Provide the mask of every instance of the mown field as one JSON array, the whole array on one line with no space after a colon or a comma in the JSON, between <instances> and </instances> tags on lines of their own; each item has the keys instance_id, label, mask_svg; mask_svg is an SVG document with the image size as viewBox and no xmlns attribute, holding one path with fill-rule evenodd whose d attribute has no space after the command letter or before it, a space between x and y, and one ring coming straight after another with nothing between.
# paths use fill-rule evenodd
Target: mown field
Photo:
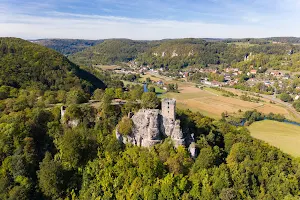
<instances>
[{"instance_id":1,"label":"mown field","mask_svg":"<svg viewBox=\"0 0 300 200\"><path fill-rule=\"evenodd\" d=\"M279 122L267 120L263 121L257 122L254 123L248 128L252 136L253 137L264 141L271 145L276 147L280 149L284 152L291 155L296 157L300 157L300 127L295 125Z\"/></svg>"},{"instance_id":2,"label":"mown field","mask_svg":"<svg viewBox=\"0 0 300 200\"><path fill-rule=\"evenodd\" d=\"M177 104L179 108L183 108L201 112L205 115L215 118L221 118L221 114L224 112L228 112L230 114L238 113L239 109L243 112L250 110L254 110L255 109L268 115L271 112L278 114L281 114L288 118L292 120L289 112L284 108L278 105L271 104L267 102L261 102L257 103L245 101L241 100L237 98L221 96L223 94L219 92L212 89L205 89L201 90L193 85L186 84L188 85L180 84L180 93L166 93L163 97L173 98L177 98Z\"/></svg>"},{"instance_id":3,"label":"mown field","mask_svg":"<svg viewBox=\"0 0 300 200\"><path fill-rule=\"evenodd\" d=\"M201 89L196 87L194 83L186 82L183 80L174 80L168 77L150 74L146 74L141 76L140 82L145 81L147 77L153 81L157 81L162 80L166 84L173 83L177 83L179 87L180 93L173 93L169 92L159 97L162 98L175 98L177 101L177 107L181 109L189 109L193 111L198 111L205 115L213 118L220 119L223 112L231 114L239 113L239 111L245 112L246 111L255 109L263 113L268 114L272 112L276 114L280 114L284 115L288 119L294 121L300 121L287 109L279 104L271 104L270 100L262 98L263 102L256 103L242 100L237 97L228 97L222 96L223 92L217 91L211 88L207 88ZM242 95L242 92L234 89L228 89L229 91L238 95ZM156 86L156 93L164 93L165 91ZM134 83L123 81L125 85Z\"/></svg>"},{"instance_id":4,"label":"mown field","mask_svg":"<svg viewBox=\"0 0 300 200\"><path fill-rule=\"evenodd\" d=\"M119 68L120 68L120 66L114 65L95 65L94 67L104 70L113 70Z\"/></svg>"}]
</instances>

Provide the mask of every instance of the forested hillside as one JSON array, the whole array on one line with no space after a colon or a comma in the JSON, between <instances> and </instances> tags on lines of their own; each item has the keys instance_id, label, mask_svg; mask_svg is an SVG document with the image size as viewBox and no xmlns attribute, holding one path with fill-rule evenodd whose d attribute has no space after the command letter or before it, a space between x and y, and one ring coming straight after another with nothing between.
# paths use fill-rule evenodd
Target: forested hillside
<instances>
[{"instance_id":1,"label":"forested hillside","mask_svg":"<svg viewBox=\"0 0 300 200\"><path fill-rule=\"evenodd\" d=\"M0 38L0 85L11 86L17 88L36 87L43 90L51 89L52 90L69 90L74 87L83 88L89 91L98 88L103 88L105 87L104 83L93 75L81 69L76 65L69 61L67 58L51 49L19 39L13 38Z\"/></svg>"},{"instance_id":2,"label":"forested hillside","mask_svg":"<svg viewBox=\"0 0 300 200\"><path fill-rule=\"evenodd\" d=\"M244 61L244 57L250 54L281 55L286 55L292 48L295 52L299 52L300 48L299 46L294 46L290 44L275 44L249 45L238 45L234 43L228 43L223 41L209 42L203 40L197 39L180 39L176 40L173 40L161 42L159 45L152 48L148 51L138 56L137 60L141 63L146 65L150 65L156 67L167 67L170 69L176 69L183 68L188 66L205 67L208 65L231 65L238 62Z\"/></svg>"},{"instance_id":3,"label":"forested hillside","mask_svg":"<svg viewBox=\"0 0 300 200\"><path fill-rule=\"evenodd\" d=\"M81 51L89 47L99 44L103 42L103 40L88 40L70 39L43 39L39 40L34 40L33 42L47 47L55 50L65 55L70 55Z\"/></svg>"},{"instance_id":4,"label":"forested hillside","mask_svg":"<svg viewBox=\"0 0 300 200\"><path fill-rule=\"evenodd\" d=\"M171 140L167 139L162 143L148 149L129 145L124 145L117 140L115 132L117 125L126 130L126 134L130 134L132 124L127 115L143 108L159 107L159 100L154 92L145 92L141 85L124 86L119 80L115 80L108 72L104 74L97 72L94 76L82 70L55 51L18 39L2 37L0 45L0 158L0 199L88 199L219 199L223 200L244 199L298 199L300 192L300 165L299 161L268 145L252 138L246 128L230 125L225 119L217 120L186 110L177 110L177 115L184 134L193 134L198 152L197 158L193 159L186 148L182 146L175 148ZM88 88L92 87L91 78L99 80L95 77L104 77L109 88L96 90L91 94ZM126 103L122 105L112 103L114 99L123 99ZM166 47L155 46L155 51L165 50ZM208 46L205 41L196 41L199 45ZM95 104L88 104L89 99L99 101ZM209 44L212 54L216 44ZM191 46L185 44L187 50ZM86 80L81 79L83 73ZM65 109L61 112L62 104Z\"/></svg>"},{"instance_id":5,"label":"forested hillside","mask_svg":"<svg viewBox=\"0 0 300 200\"><path fill-rule=\"evenodd\" d=\"M69 57L72 61L80 65L84 65L88 66L100 64L114 64L122 62L127 62L132 60L136 58L139 54L144 52L150 48L149 43L147 42L127 40L125 39L114 39L110 40L106 40L102 43L93 47L84 50L73 55Z\"/></svg>"},{"instance_id":6,"label":"forested hillside","mask_svg":"<svg viewBox=\"0 0 300 200\"><path fill-rule=\"evenodd\" d=\"M262 54L268 56L286 56L291 50L295 53L299 52L300 47L290 42L273 44L272 41L286 41L296 41L296 38L274 38L272 39L261 39L223 40L184 39L165 40L157 41L136 41L121 39L106 40L102 43L89 48L87 48L80 52L74 54L69 57L71 60L79 65L85 66L115 64L136 60L139 64L148 65L155 67L163 67L175 70L189 66L204 67L211 65L228 66L243 61L245 56L252 54Z\"/></svg>"},{"instance_id":7,"label":"forested hillside","mask_svg":"<svg viewBox=\"0 0 300 200\"><path fill-rule=\"evenodd\" d=\"M218 121L190 111L177 111L177 116L181 121L181 125L185 133L189 132L194 134L199 155L195 160L191 158L187 149L182 146L178 148L174 147L171 140L166 139L163 143L149 149L120 144L115 137L115 128L128 114L143 107L147 108L148 93L143 93L142 86L130 87L128 92L123 92L122 88L110 88L103 91L97 90L92 98L101 100L102 104L96 108L86 105L79 105L69 101L65 102L67 106L65 117L61 118L60 107L47 108L47 102L52 94L48 92L43 97L44 104L35 98L30 98L35 91L17 91L10 89L10 96L0 101L0 108L5 107L0 113L0 199L154 199L219 199L223 200L244 199L298 199L300 188L300 168L299 161L264 143L251 138L247 130L243 127L235 127L222 120ZM123 106L113 106L110 101L114 98L126 99L127 103ZM31 102L32 107L28 106L20 107L20 101L24 99ZM78 120L79 126L73 127L68 125L68 120ZM2 92L10 88L0 87ZM138 105L138 101L142 101L142 105ZM55 98L60 99L61 94Z\"/></svg>"},{"instance_id":8,"label":"forested hillside","mask_svg":"<svg viewBox=\"0 0 300 200\"><path fill-rule=\"evenodd\" d=\"M219 41L230 42L228 43L241 42L246 42L250 44L264 44L277 43L281 43L296 44L300 43L300 38L294 37L272 37L270 38L254 38L236 39L222 39Z\"/></svg>"}]
</instances>

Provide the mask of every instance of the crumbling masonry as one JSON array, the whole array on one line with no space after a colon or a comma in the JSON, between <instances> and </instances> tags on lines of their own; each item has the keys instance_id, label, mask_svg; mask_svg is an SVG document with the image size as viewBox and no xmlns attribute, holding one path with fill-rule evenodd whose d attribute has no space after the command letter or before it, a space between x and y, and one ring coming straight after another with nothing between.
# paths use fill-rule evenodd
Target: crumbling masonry
<instances>
[{"instance_id":1,"label":"crumbling masonry","mask_svg":"<svg viewBox=\"0 0 300 200\"><path fill-rule=\"evenodd\" d=\"M176 119L176 99L163 99L162 101L161 110L155 109L142 109L131 117L134 125L132 132L132 134L128 136L124 136L116 130L116 136L119 141L125 144L130 143L134 145L145 147L150 147L154 145L162 142L164 138L170 137L174 143L175 146L183 145L185 146L189 145L189 149L192 155L195 156L195 149L194 145L190 145L194 141L190 141L191 136L188 141L184 136L180 126L180 121Z\"/></svg>"}]
</instances>

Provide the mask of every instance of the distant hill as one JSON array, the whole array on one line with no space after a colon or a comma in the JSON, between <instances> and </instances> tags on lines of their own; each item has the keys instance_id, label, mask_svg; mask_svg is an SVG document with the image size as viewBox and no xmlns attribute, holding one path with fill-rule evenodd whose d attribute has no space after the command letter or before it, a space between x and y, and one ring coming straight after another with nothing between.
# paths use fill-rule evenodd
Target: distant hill
<instances>
[{"instance_id":1,"label":"distant hill","mask_svg":"<svg viewBox=\"0 0 300 200\"><path fill-rule=\"evenodd\" d=\"M197 63L200 64L219 64L221 56L227 51L228 44L221 42L210 42L200 39L178 39L170 40L172 39L157 41L137 41L122 39L113 39L111 40L106 40L102 43L86 49L70 56L70 60L80 65L84 65L89 66L99 64L116 64L122 62L127 62L136 59L141 63L153 65L158 67L161 65L168 66L172 65L177 66L183 66ZM239 51L234 53L235 57L231 59L243 58L244 54ZM230 56L225 53L227 57Z\"/></svg>"},{"instance_id":2,"label":"distant hill","mask_svg":"<svg viewBox=\"0 0 300 200\"><path fill-rule=\"evenodd\" d=\"M300 38L294 37L273 37L268 39L272 40L271 41L275 42L288 43L299 44L300 42Z\"/></svg>"},{"instance_id":3,"label":"distant hill","mask_svg":"<svg viewBox=\"0 0 300 200\"><path fill-rule=\"evenodd\" d=\"M177 69L189 66L195 65L199 67L205 67L208 65L230 65L237 62L243 61L245 56L251 53L256 54L264 53L262 54L286 55L292 48L295 52L299 52L299 46L294 46L291 44L281 44L263 43L259 45L249 45L246 41L244 46L233 42L229 42L225 40L214 40L216 41L197 39L190 38L192 39L180 39L163 41L158 45L151 48L146 52L139 55L137 59L140 63L157 67L167 67L170 69Z\"/></svg>"},{"instance_id":4,"label":"distant hill","mask_svg":"<svg viewBox=\"0 0 300 200\"><path fill-rule=\"evenodd\" d=\"M55 50L65 55L70 55L81 51L89 47L102 43L105 40L89 40L71 39L43 39L39 40L35 40L31 41L31 42L39 44Z\"/></svg>"},{"instance_id":5,"label":"distant hill","mask_svg":"<svg viewBox=\"0 0 300 200\"><path fill-rule=\"evenodd\" d=\"M152 42L142 41L136 41L125 39L112 39L110 40L106 40L102 43L86 49L81 52L74 54L69 57L72 61L80 65L85 65L89 66L99 64L115 64L121 62L127 62L136 58L139 54L144 52L148 50Z\"/></svg>"},{"instance_id":6,"label":"distant hill","mask_svg":"<svg viewBox=\"0 0 300 200\"><path fill-rule=\"evenodd\" d=\"M154 66L159 67L180 68L196 64L204 66L208 64L218 64L222 63L222 59L228 59L233 60L238 59L243 57L243 53L236 51L234 47L231 47L227 44L223 42L209 42L205 40L199 39L178 39L174 40L162 41L160 44L153 47L143 54L139 55L137 60L142 63ZM228 50L231 49L232 54L231 56Z\"/></svg>"},{"instance_id":7,"label":"distant hill","mask_svg":"<svg viewBox=\"0 0 300 200\"><path fill-rule=\"evenodd\" d=\"M47 90L45 89L57 90L61 89L68 90L73 87L80 87L88 90L92 90L96 88L105 88L105 84L90 73L83 70L73 63L69 61L66 57L55 51L47 48L21 39L13 38L0 38L0 85L6 85L18 88L24 88L28 86L36 86L42 89Z\"/></svg>"},{"instance_id":8,"label":"distant hill","mask_svg":"<svg viewBox=\"0 0 300 200\"><path fill-rule=\"evenodd\" d=\"M234 39L224 39L220 41L222 41L231 43L234 42L246 42L252 44L261 44L278 43L296 44L299 44L300 42L300 38L294 37L271 37L269 38L252 38Z\"/></svg>"},{"instance_id":9,"label":"distant hill","mask_svg":"<svg viewBox=\"0 0 300 200\"><path fill-rule=\"evenodd\" d=\"M243 61L245 56L251 53L256 54L281 55L285 55L292 50L295 52L299 52L300 46L294 44L300 41L296 38L283 37L281 38L267 38L257 39L253 38L237 39L220 39L216 38L198 39L193 38L179 39L168 39L157 41L137 41L125 39L115 39L105 40L101 43L91 47L86 48L79 52L73 54L68 57L73 62L79 65L85 66L113 64L135 60L139 62L139 64L150 65L156 67L166 67L170 69L177 69L194 65L200 67L205 67L209 65L230 65L237 62Z\"/></svg>"}]
</instances>

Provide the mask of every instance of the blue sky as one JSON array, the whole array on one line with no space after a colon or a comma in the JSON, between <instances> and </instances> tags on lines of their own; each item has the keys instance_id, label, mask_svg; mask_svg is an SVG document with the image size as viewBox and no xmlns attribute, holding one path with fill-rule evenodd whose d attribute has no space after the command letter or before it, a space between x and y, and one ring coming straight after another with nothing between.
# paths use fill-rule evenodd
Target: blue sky
<instances>
[{"instance_id":1,"label":"blue sky","mask_svg":"<svg viewBox=\"0 0 300 200\"><path fill-rule=\"evenodd\" d=\"M300 36L300 28L297 24L297 20L300 16L300 0L204 0L96 0L87 1L81 0L46 0L42 1L34 0L0 0L0 36L10 36L19 37L27 39L50 38L71 38L94 39L117 38L144 39L181 38L186 37L208 37L229 38L284 36Z\"/></svg>"}]
</instances>

